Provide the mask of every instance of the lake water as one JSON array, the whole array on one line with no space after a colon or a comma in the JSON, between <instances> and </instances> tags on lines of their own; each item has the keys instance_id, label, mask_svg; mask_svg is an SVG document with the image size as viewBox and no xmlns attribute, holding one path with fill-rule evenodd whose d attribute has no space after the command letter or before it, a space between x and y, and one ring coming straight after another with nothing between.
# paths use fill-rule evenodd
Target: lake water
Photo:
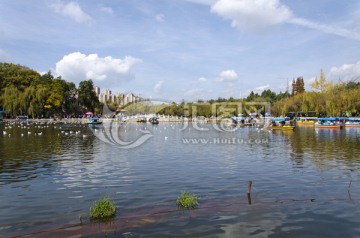
<instances>
[{"instance_id":1,"label":"lake water","mask_svg":"<svg viewBox=\"0 0 360 238\"><path fill-rule=\"evenodd\" d=\"M31 125L24 127L0 123L0 237L24 236L39 237L259 237L360 237L360 129L316 130L312 127L297 128L293 131L273 132L256 128L240 128L232 132L226 132L211 125L201 125L161 123L157 125L142 123L112 124L112 130L107 123L102 127L93 128L83 125L65 124L59 125ZM117 207L116 219L103 223L88 220L89 208L95 200L100 199L106 195L115 202ZM194 210L182 210L177 207L176 200L182 190L187 190L199 196L200 207ZM248 181L252 181L251 196L247 195ZM131 149L126 148L128 141L133 141Z\"/></svg>"}]
</instances>

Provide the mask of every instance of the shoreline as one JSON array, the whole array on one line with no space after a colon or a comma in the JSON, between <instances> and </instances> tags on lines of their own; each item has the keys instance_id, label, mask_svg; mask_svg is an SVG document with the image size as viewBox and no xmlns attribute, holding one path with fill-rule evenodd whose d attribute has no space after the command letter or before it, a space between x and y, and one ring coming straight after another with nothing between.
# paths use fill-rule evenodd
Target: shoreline
<instances>
[{"instance_id":1,"label":"shoreline","mask_svg":"<svg viewBox=\"0 0 360 238\"><path fill-rule=\"evenodd\" d=\"M9 123L18 123L33 124L31 123L39 124L37 123L44 124L86 124L88 118L71 118L55 119L51 118L41 119L28 119L24 120L14 119L4 119L0 122ZM232 124L231 118L206 118L202 119L194 118L190 119L186 118L174 118L168 117L170 118L159 118L158 121L162 123L188 123L211 124L222 124L220 123L228 124ZM122 120L116 120L116 118L99 118L101 122L108 123L113 122L120 123L124 123L128 122L135 123L140 123L142 122L137 122L138 118L132 117ZM264 124L264 119L256 119L255 123L245 123L245 126L258 126ZM148 119L147 121L143 123L148 123Z\"/></svg>"}]
</instances>

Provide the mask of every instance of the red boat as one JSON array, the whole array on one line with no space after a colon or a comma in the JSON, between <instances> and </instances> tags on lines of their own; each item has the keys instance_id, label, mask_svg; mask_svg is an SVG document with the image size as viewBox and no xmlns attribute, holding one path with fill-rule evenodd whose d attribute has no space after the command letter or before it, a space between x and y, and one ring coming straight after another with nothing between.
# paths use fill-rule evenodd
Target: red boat
<instances>
[{"instance_id":1,"label":"red boat","mask_svg":"<svg viewBox=\"0 0 360 238\"><path fill-rule=\"evenodd\" d=\"M314 124L315 128L328 129L341 129L341 126L342 128L344 124L340 122L341 121L337 118L318 118L319 121Z\"/></svg>"},{"instance_id":2,"label":"red boat","mask_svg":"<svg viewBox=\"0 0 360 238\"><path fill-rule=\"evenodd\" d=\"M345 127L356 128L360 128L360 118L348 118L348 120L345 124Z\"/></svg>"}]
</instances>

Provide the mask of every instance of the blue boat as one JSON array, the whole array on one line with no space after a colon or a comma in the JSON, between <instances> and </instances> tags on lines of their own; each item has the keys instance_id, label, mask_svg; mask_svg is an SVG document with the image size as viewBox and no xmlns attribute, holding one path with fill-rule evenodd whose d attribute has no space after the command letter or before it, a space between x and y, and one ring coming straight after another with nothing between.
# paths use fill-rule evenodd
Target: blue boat
<instances>
[{"instance_id":1,"label":"blue boat","mask_svg":"<svg viewBox=\"0 0 360 238\"><path fill-rule=\"evenodd\" d=\"M88 118L86 122L86 124L95 125L102 124L102 123L99 118L95 117L90 117L92 118Z\"/></svg>"},{"instance_id":2,"label":"blue boat","mask_svg":"<svg viewBox=\"0 0 360 238\"><path fill-rule=\"evenodd\" d=\"M159 124L159 118L156 116L152 116L154 117L149 118L149 122L152 124Z\"/></svg>"},{"instance_id":3,"label":"blue boat","mask_svg":"<svg viewBox=\"0 0 360 238\"><path fill-rule=\"evenodd\" d=\"M264 128L274 130L294 130L295 126L289 124L290 122L290 117L273 117L275 118L270 118L267 123L264 127Z\"/></svg>"},{"instance_id":4,"label":"blue boat","mask_svg":"<svg viewBox=\"0 0 360 238\"><path fill-rule=\"evenodd\" d=\"M243 126L253 126L255 124L255 120L254 122L253 118L249 117L231 117L232 122L234 126L238 126L236 125Z\"/></svg>"},{"instance_id":5,"label":"blue boat","mask_svg":"<svg viewBox=\"0 0 360 238\"><path fill-rule=\"evenodd\" d=\"M333 129L339 129L344 126L343 125L342 120L343 122L344 118L334 117L331 117L327 118L318 118L318 122L315 123L315 128Z\"/></svg>"}]
</instances>

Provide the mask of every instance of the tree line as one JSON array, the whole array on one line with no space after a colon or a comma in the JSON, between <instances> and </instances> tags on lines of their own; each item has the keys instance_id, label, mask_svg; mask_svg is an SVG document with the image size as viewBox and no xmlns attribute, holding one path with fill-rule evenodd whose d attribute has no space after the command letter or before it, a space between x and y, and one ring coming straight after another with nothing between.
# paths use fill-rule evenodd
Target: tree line
<instances>
[{"instance_id":1,"label":"tree line","mask_svg":"<svg viewBox=\"0 0 360 238\"><path fill-rule=\"evenodd\" d=\"M86 111L92 111L99 112L101 106L97 97L93 89L93 82L89 80L80 81L78 89L74 83L66 81L60 77L55 77L49 72L45 74L41 75L37 72L27 67L9 63L0 63L0 109L5 109L7 117L12 117L20 115L27 115L33 118L52 117L73 117L81 116Z\"/></svg>"},{"instance_id":2,"label":"tree line","mask_svg":"<svg viewBox=\"0 0 360 238\"><path fill-rule=\"evenodd\" d=\"M227 99L223 98L213 99L207 101L201 100L185 104L184 102L177 104L174 103L167 107L165 107L159 111L162 114L182 116L180 115L194 115L191 108L196 108L196 115L205 117L218 116L226 116L224 117L236 116L240 113L248 115L252 112L258 112L264 115L267 111L273 116L284 116L291 112L297 115L308 116L359 116L360 112L360 102L359 98L360 92L360 83L355 81L342 82L340 79L337 84L327 80L323 71L324 70L320 70L320 76L315 78L310 86L310 90L306 91L303 77L298 77L292 81L290 94L289 91L276 93L268 89L259 94L252 91L248 97L240 99L229 98ZM227 113L215 110L213 105L221 103L224 108L231 108L233 102L239 102L243 107L238 110L228 110ZM263 102L269 102L271 106L270 110L264 106Z\"/></svg>"},{"instance_id":3,"label":"tree line","mask_svg":"<svg viewBox=\"0 0 360 238\"><path fill-rule=\"evenodd\" d=\"M359 98L360 92L360 83L354 81L342 82L340 79L337 84L327 80L322 70L320 72L320 77L315 79L311 85L311 91L305 92L305 91L296 93L290 97L288 97L276 102L272 106L272 111L278 115L285 114L289 112L301 112L304 116L308 111L317 116L359 116L360 110L360 102Z\"/></svg>"},{"instance_id":4,"label":"tree line","mask_svg":"<svg viewBox=\"0 0 360 238\"><path fill-rule=\"evenodd\" d=\"M333 116L358 115L360 111L360 101L358 97L360 93L360 83L354 81L333 83L327 80L321 69L320 76L313 81L310 91L305 91L304 79L300 77L293 79L291 92L274 92L269 89L263 90L260 94L252 92L245 98L240 99L230 98L218 98L205 101L200 99L194 102L186 102L156 105L146 100L136 104L128 105L124 108L127 113L132 115L149 113L176 116L201 116L208 117L215 116L230 117L242 113L246 115L254 111L263 114L270 111L273 116L285 115L289 112L301 112L305 115L308 111L318 116ZM87 111L98 113L102 112L102 106L93 90L94 86L91 79L81 81L78 86L59 77L55 77L49 72L43 75L25 66L7 63L0 63L0 110L4 109L8 117L13 117L19 115L27 115L33 118L52 117L81 117ZM264 101L271 105L271 110L265 107ZM114 111L119 105L109 105ZM237 107L242 104L242 108Z\"/></svg>"}]
</instances>

